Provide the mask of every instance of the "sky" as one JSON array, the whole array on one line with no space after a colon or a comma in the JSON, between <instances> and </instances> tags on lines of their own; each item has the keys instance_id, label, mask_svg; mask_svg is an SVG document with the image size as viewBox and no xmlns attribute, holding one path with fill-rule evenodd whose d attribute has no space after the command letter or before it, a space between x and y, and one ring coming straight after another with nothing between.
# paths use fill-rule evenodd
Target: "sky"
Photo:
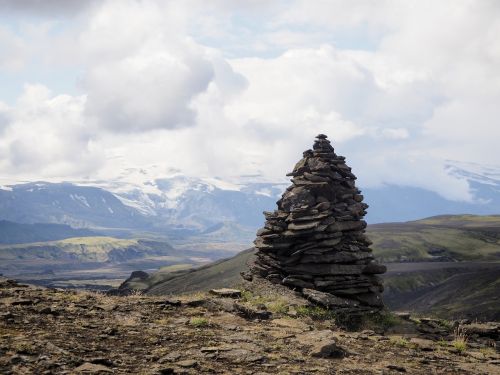
<instances>
[{"instance_id":1,"label":"sky","mask_svg":"<svg viewBox=\"0 0 500 375\"><path fill-rule=\"evenodd\" d=\"M447 172L448 160L500 166L498 143L500 139L500 2L453 0L384 1L288 0L263 1L217 0L212 1L96 0L0 0L0 175L4 182L43 180L52 181L103 180L116 178L131 168L154 170L159 176L176 173L238 181L240 175L258 175L270 181L282 181L319 133L327 134L338 154L344 155L363 188L391 184L426 188L453 200L470 201L476 199L467 182Z\"/></svg>"}]
</instances>

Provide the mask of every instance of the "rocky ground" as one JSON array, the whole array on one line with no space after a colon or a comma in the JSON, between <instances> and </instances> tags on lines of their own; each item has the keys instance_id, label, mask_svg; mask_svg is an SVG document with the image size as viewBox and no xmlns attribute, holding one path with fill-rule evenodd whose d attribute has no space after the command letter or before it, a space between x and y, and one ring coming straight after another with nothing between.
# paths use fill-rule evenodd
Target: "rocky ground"
<instances>
[{"instance_id":1,"label":"rocky ground","mask_svg":"<svg viewBox=\"0 0 500 375\"><path fill-rule=\"evenodd\" d=\"M224 291L214 294L196 294L166 298L135 295L118 297L89 292L47 289L22 285L0 278L0 374L206 374L473 374L500 374L500 356L498 352L499 324L468 324L409 317L404 314L396 315L387 313L365 321L356 333L336 325L334 316L327 310L299 304L280 295Z\"/></svg>"}]
</instances>

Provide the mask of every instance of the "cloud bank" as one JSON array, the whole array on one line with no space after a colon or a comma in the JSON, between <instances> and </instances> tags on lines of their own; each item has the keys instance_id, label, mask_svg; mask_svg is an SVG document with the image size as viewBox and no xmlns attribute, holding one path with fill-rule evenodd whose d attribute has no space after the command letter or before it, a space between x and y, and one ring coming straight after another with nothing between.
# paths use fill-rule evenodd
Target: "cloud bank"
<instances>
[{"instance_id":1,"label":"cloud bank","mask_svg":"<svg viewBox=\"0 0 500 375\"><path fill-rule=\"evenodd\" d=\"M46 10L58 2L46 2L44 7L14 6L12 2L0 2L6 22L0 30L0 76L7 78L12 86L24 87L17 97L0 96L0 172L9 179L37 179L112 178L123 169L156 164L166 171L176 167L186 174L236 179L242 175L257 174L279 181L311 144L316 133L328 133L339 153L346 155L363 185L403 184L433 190L450 199L474 200L467 183L446 173L445 159L500 165L500 154L494 152L500 132L496 119L500 118L500 44L496 41L500 31L500 7L498 2L442 1L395 2L345 1L211 2L95 1L82 8L72 1L59 13Z\"/></svg>"}]
</instances>

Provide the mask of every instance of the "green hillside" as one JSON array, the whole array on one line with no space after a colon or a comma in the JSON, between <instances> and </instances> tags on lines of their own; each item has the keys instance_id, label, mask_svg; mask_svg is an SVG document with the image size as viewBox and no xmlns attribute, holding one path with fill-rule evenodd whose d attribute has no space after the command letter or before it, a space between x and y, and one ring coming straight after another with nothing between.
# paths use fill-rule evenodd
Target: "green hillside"
<instances>
[{"instance_id":1,"label":"green hillside","mask_svg":"<svg viewBox=\"0 0 500 375\"><path fill-rule=\"evenodd\" d=\"M55 241L73 237L95 236L98 234L88 229L78 228L73 228L68 225L45 223L26 224L13 222L5 220L0 220L0 244L16 244L49 241Z\"/></svg>"},{"instance_id":2,"label":"green hillside","mask_svg":"<svg viewBox=\"0 0 500 375\"><path fill-rule=\"evenodd\" d=\"M434 315L448 319L465 318L484 320L500 320L500 300L499 296L500 284L500 262L446 262L444 263L409 263L401 264L395 263L389 264L389 272L384 275L384 300L387 306L394 309Z\"/></svg>"},{"instance_id":3,"label":"green hillside","mask_svg":"<svg viewBox=\"0 0 500 375\"><path fill-rule=\"evenodd\" d=\"M381 262L395 262L408 261L412 262L425 261L500 261L500 216L449 215L429 218L417 221L402 223L389 223L369 225L367 233L373 243L374 254Z\"/></svg>"},{"instance_id":4,"label":"green hillside","mask_svg":"<svg viewBox=\"0 0 500 375\"><path fill-rule=\"evenodd\" d=\"M133 239L119 239L111 237L78 237L55 241L40 242L27 244L5 245L0 245L0 261L3 263L12 261L61 260L65 259L84 262L98 262L117 261L129 258L140 257L150 255L163 255L173 250L171 246L164 242L158 242L149 240Z\"/></svg>"},{"instance_id":5,"label":"green hillside","mask_svg":"<svg viewBox=\"0 0 500 375\"><path fill-rule=\"evenodd\" d=\"M197 291L206 291L215 288L222 288L231 285L237 285L240 281L240 272L247 270L246 264L249 259L255 252L252 248L244 251L229 259L224 259L202 267L185 271L180 271L165 274L159 273L154 274L147 280L147 284L150 288L147 293L153 295L176 294Z\"/></svg>"}]
</instances>

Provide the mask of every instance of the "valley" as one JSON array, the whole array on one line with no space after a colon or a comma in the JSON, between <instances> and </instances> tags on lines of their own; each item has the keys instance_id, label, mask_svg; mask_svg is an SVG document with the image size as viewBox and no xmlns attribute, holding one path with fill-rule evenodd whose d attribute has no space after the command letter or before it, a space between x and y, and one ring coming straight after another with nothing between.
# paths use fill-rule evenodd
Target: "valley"
<instances>
[{"instance_id":1,"label":"valley","mask_svg":"<svg viewBox=\"0 0 500 375\"><path fill-rule=\"evenodd\" d=\"M151 272L155 271L159 268L182 264L186 267L193 267L210 262L224 255L220 250L213 249L208 253L202 250L176 249L167 242L155 239L123 239L101 236L68 238L63 240L11 245L0 245L0 273L23 281L46 286L73 287L96 289L108 289L116 286L133 271L139 269Z\"/></svg>"},{"instance_id":2,"label":"valley","mask_svg":"<svg viewBox=\"0 0 500 375\"><path fill-rule=\"evenodd\" d=\"M454 262L432 263L422 262L420 263L388 263L388 271L384 278L384 301L390 309L401 311L410 311L416 314L436 316L447 319L469 319L483 321L500 320L500 262Z\"/></svg>"},{"instance_id":3,"label":"valley","mask_svg":"<svg viewBox=\"0 0 500 375\"><path fill-rule=\"evenodd\" d=\"M401 223L388 223L369 225L367 233L373 243L373 247L377 258L384 262L461 261L500 261L500 216L452 215L443 215L420 220Z\"/></svg>"}]
</instances>

